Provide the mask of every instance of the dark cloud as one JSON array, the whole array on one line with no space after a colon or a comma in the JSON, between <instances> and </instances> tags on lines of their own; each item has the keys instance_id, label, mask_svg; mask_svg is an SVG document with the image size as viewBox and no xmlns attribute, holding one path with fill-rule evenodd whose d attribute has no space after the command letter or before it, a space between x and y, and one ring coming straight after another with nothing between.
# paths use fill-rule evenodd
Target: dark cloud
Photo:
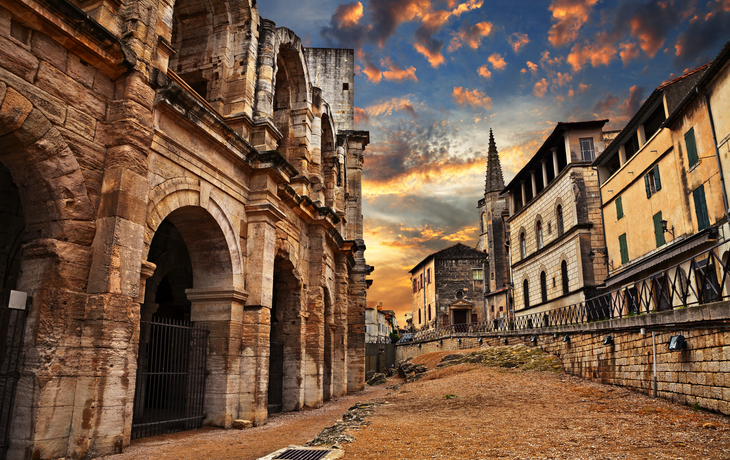
<instances>
[{"instance_id":1,"label":"dark cloud","mask_svg":"<svg viewBox=\"0 0 730 460\"><path fill-rule=\"evenodd\" d=\"M694 1L690 0L651 0L647 2L636 2L632 1L623 3L617 10L615 20L615 27L622 37L627 32L637 41L642 51L650 57L654 56L664 45L668 35L683 21L692 13Z\"/></svg>"},{"instance_id":2,"label":"dark cloud","mask_svg":"<svg viewBox=\"0 0 730 460\"><path fill-rule=\"evenodd\" d=\"M643 102L645 98L646 89L644 87L635 85L630 88L629 97L626 102L623 112L627 117L632 117L638 110Z\"/></svg>"},{"instance_id":3,"label":"dark cloud","mask_svg":"<svg viewBox=\"0 0 730 460\"><path fill-rule=\"evenodd\" d=\"M607 113L615 109L618 103L618 99L611 94L607 94L605 100L597 100L594 110L597 114L602 114Z\"/></svg>"},{"instance_id":4,"label":"dark cloud","mask_svg":"<svg viewBox=\"0 0 730 460\"><path fill-rule=\"evenodd\" d=\"M674 63L678 69L682 70L702 65L712 60L721 47L730 37L728 33L728 24L730 24L730 11L726 11L720 8L719 2L714 4L714 10L704 16L707 20L699 19L690 22L689 26L680 34L676 42Z\"/></svg>"},{"instance_id":5,"label":"dark cloud","mask_svg":"<svg viewBox=\"0 0 730 460\"><path fill-rule=\"evenodd\" d=\"M366 40L371 27L360 23L362 11L362 3L358 1L350 3L341 4L337 7L330 20L329 24L320 30L320 35L329 43L348 48L360 49Z\"/></svg>"}]
</instances>

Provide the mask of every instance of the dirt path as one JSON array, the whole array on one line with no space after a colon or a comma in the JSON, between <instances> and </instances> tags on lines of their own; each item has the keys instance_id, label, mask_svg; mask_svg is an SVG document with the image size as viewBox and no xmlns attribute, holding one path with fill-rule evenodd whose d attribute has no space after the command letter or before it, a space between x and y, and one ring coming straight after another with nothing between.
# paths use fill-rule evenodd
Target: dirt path
<instances>
[{"instance_id":1,"label":"dirt path","mask_svg":"<svg viewBox=\"0 0 730 460\"><path fill-rule=\"evenodd\" d=\"M330 402L318 410L274 415L267 425L244 431L211 429L146 439L133 443L124 454L106 457L110 460L143 459L256 459L291 444L303 445L337 420L356 402L374 400L388 402L376 408L368 419L371 425L347 432L356 440L344 446L346 460L494 459L730 459L730 418L659 400L621 388L593 383L560 373L510 370L487 367L480 364L461 364L453 367L430 370L421 381L393 386L396 381ZM442 356L421 356L416 360L433 369Z\"/></svg>"}]
</instances>

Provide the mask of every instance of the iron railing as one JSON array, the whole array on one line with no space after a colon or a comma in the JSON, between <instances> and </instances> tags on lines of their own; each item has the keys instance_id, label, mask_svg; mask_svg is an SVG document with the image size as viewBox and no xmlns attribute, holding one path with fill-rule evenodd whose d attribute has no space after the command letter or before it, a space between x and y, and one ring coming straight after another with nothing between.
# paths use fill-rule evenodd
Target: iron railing
<instances>
[{"instance_id":1,"label":"iron railing","mask_svg":"<svg viewBox=\"0 0 730 460\"><path fill-rule=\"evenodd\" d=\"M449 325L414 333L413 341L433 340L440 337L475 333L528 330L534 328L567 326L652 313L690 306L710 303L730 298L730 260L727 249L724 254L720 254L727 244L726 240L708 249L666 269L657 271L646 277L617 289L604 293L582 302L547 311L532 313L518 314L511 318L505 317L486 322Z\"/></svg>"},{"instance_id":2,"label":"iron railing","mask_svg":"<svg viewBox=\"0 0 730 460\"><path fill-rule=\"evenodd\" d=\"M151 321L140 321L140 340L133 420L131 435L132 439L200 428L205 418L204 407L204 397L209 331L188 321L163 318L158 318Z\"/></svg>"}]
</instances>

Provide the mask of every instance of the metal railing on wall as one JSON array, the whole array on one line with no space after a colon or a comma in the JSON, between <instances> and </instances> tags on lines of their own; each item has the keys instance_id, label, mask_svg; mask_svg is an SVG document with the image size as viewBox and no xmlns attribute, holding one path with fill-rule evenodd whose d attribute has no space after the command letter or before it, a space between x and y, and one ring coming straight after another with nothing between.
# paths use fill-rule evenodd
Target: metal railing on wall
<instances>
[{"instance_id":1,"label":"metal railing on wall","mask_svg":"<svg viewBox=\"0 0 730 460\"><path fill-rule=\"evenodd\" d=\"M525 330L546 327L555 327L584 324L611 319L616 319L648 314L696 305L712 303L730 298L730 261L725 250L726 240L708 249L666 269L657 271L646 277L617 289L603 293L588 300L548 311L522 314L518 314L513 318L505 317L485 322L449 325L414 333L413 341L424 341L452 335Z\"/></svg>"}]
</instances>

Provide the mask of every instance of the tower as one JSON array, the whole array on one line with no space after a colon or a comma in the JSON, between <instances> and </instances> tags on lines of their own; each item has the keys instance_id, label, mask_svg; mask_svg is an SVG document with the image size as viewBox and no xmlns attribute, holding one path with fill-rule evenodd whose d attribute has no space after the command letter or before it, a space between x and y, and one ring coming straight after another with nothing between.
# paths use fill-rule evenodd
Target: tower
<instances>
[{"instance_id":1,"label":"tower","mask_svg":"<svg viewBox=\"0 0 730 460\"><path fill-rule=\"evenodd\" d=\"M485 250L489 255L488 265L485 276L485 294L505 288L508 279L509 261L505 246L505 224L502 218L502 214L507 208L506 198L499 196L505 186L500 160L493 133L490 129L485 182L485 197L478 202L480 238L476 249Z\"/></svg>"}]
</instances>

